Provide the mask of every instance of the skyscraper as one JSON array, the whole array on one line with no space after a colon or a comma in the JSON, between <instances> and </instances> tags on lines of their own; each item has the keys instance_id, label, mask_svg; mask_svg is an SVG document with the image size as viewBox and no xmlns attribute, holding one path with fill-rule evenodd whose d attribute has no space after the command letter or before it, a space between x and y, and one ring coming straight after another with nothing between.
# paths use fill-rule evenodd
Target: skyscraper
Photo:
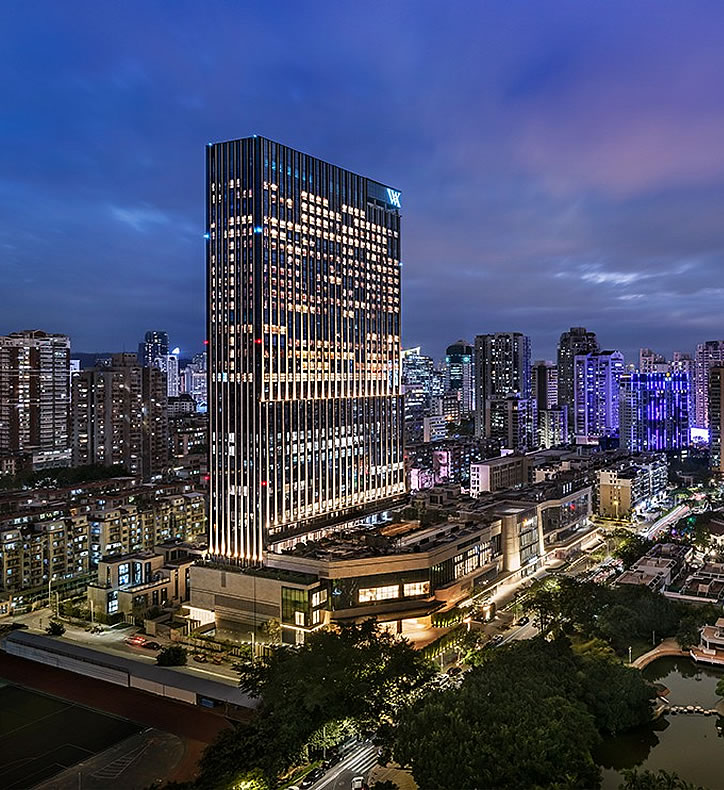
<instances>
[{"instance_id":1,"label":"skyscraper","mask_svg":"<svg viewBox=\"0 0 724 790\"><path fill-rule=\"evenodd\" d=\"M178 397L180 391L178 354L174 353L169 353L164 355L156 357L153 361L153 366L158 368L163 371L166 376L167 388L167 397Z\"/></svg>"},{"instance_id":2,"label":"skyscraper","mask_svg":"<svg viewBox=\"0 0 724 790\"><path fill-rule=\"evenodd\" d=\"M518 332L478 335L475 342L476 417L475 421L476 435L480 437L487 437L486 426L493 425L488 416L489 402L493 400L507 400L511 396L517 397L527 400L531 398L531 362L530 337ZM526 407L521 411L525 414L529 414L530 410ZM498 411L509 411L501 406Z\"/></svg>"},{"instance_id":3,"label":"skyscraper","mask_svg":"<svg viewBox=\"0 0 724 790\"><path fill-rule=\"evenodd\" d=\"M418 442L423 440L424 418L430 416L432 403L434 366L432 358L422 354L420 346L402 350L402 387L404 398L405 437L407 442Z\"/></svg>"},{"instance_id":4,"label":"skyscraper","mask_svg":"<svg viewBox=\"0 0 724 790\"><path fill-rule=\"evenodd\" d=\"M536 402L539 414L544 410L554 408L558 403L558 370L556 365L549 361L539 360L533 363L531 370L532 394Z\"/></svg>"},{"instance_id":5,"label":"skyscraper","mask_svg":"<svg viewBox=\"0 0 724 790\"><path fill-rule=\"evenodd\" d=\"M396 501L405 491L402 438L403 422L400 365L400 191L264 138L256 136L207 146L207 255L210 448L210 552L217 557L240 562L262 562L269 540L334 526Z\"/></svg>"},{"instance_id":6,"label":"skyscraper","mask_svg":"<svg viewBox=\"0 0 724 790\"><path fill-rule=\"evenodd\" d=\"M574 428L574 405L575 395L574 362L576 356L581 354L598 353L600 347L595 333L587 330L583 327L572 327L567 331L561 334L559 342L557 363L558 371L558 404L568 406L568 416L569 428L572 432Z\"/></svg>"},{"instance_id":7,"label":"skyscraper","mask_svg":"<svg viewBox=\"0 0 724 790\"><path fill-rule=\"evenodd\" d=\"M463 339L447 347L445 361L445 379L446 391L457 395L460 403L462 414L467 415L473 414L474 402L474 377L473 348Z\"/></svg>"},{"instance_id":8,"label":"skyscraper","mask_svg":"<svg viewBox=\"0 0 724 790\"><path fill-rule=\"evenodd\" d=\"M670 367L671 372L676 373L687 373L689 381L689 403L688 408L689 428L695 427L696 419L696 364L692 354L678 351L673 351L672 360Z\"/></svg>"},{"instance_id":9,"label":"skyscraper","mask_svg":"<svg viewBox=\"0 0 724 790\"><path fill-rule=\"evenodd\" d=\"M144 341L140 342L138 348L138 362L141 366L148 367L154 365L156 359L164 357L169 354L169 344L168 333L164 331L154 330L150 330L145 333Z\"/></svg>"},{"instance_id":10,"label":"skyscraper","mask_svg":"<svg viewBox=\"0 0 724 790\"><path fill-rule=\"evenodd\" d=\"M708 398L710 439L710 467L715 474L720 477L724 476L724 454L722 449L722 398L724 387L724 366L715 366L710 369L709 394Z\"/></svg>"},{"instance_id":11,"label":"skyscraper","mask_svg":"<svg viewBox=\"0 0 724 790\"><path fill-rule=\"evenodd\" d=\"M506 398L494 398L488 400L486 411L485 437L500 442L500 447L519 452L531 449L537 446L536 414L535 401L531 398L523 398L517 395L511 395Z\"/></svg>"},{"instance_id":12,"label":"skyscraper","mask_svg":"<svg viewBox=\"0 0 724 790\"><path fill-rule=\"evenodd\" d=\"M32 450L68 453L70 447L69 434L70 394L70 339L65 335L51 334L38 330L27 330L0 337L0 454L14 455Z\"/></svg>"},{"instance_id":13,"label":"skyscraper","mask_svg":"<svg viewBox=\"0 0 724 790\"><path fill-rule=\"evenodd\" d=\"M655 352L648 348L641 348L639 354L639 373L665 373L669 371L669 364L664 356Z\"/></svg>"},{"instance_id":14,"label":"skyscraper","mask_svg":"<svg viewBox=\"0 0 724 790\"><path fill-rule=\"evenodd\" d=\"M136 355L131 353L113 354L107 365L83 369L73 377L73 462L75 466L92 464L124 466L129 473L147 478L165 473L168 460L168 429L166 376L158 367L143 367L138 364Z\"/></svg>"},{"instance_id":15,"label":"skyscraper","mask_svg":"<svg viewBox=\"0 0 724 790\"><path fill-rule=\"evenodd\" d=\"M619 423L619 380L624 371L624 358L620 351L601 351L600 353L578 354L574 359L574 430L577 440L584 442L593 441L601 437L618 435Z\"/></svg>"},{"instance_id":16,"label":"skyscraper","mask_svg":"<svg viewBox=\"0 0 724 790\"><path fill-rule=\"evenodd\" d=\"M620 446L631 453L679 450L689 445L689 417L688 413L690 384L687 373L665 373L659 372L641 373L623 373L620 378L619 417Z\"/></svg>"},{"instance_id":17,"label":"skyscraper","mask_svg":"<svg viewBox=\"0 0 724 790\"><path fill-rule=\"evenodd\" d=\"M695 368L695 428L707 428L709 424L709 415L708 398L710 378L710 370L714 367L718 367L724 365L724 340L713 340L697 345Z\"/></svg>"}]
</instances>

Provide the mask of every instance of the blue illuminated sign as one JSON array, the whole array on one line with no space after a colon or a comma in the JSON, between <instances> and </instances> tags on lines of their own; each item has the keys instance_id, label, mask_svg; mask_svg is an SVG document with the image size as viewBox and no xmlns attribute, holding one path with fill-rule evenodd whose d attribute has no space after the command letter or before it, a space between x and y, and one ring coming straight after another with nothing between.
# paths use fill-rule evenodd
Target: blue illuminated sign
<instances>
[{"instance_id":1,"label":"blue illuminated sign","mask_svg":"<svg viewBox=\"0 0 724 790\"><path fill-rule=\"evenodd\" d=\"M401 208L400 197L401 199L401 192L394 190L388 187L386 190L388 198L388 202L393 206L397 208Z\"/></svg>"},{"instance_id":2,"label":"blue illuminated sign","mask_svg":"<svg viewBox=\"0 0 724 790\"><path fill-rule=\"evenodd\" d=\"M373 198L388 205L393 208L401 209L401 191L388 187L370 180L367 183L367 189L368 197Z\"/></svg>"}]
</instances>

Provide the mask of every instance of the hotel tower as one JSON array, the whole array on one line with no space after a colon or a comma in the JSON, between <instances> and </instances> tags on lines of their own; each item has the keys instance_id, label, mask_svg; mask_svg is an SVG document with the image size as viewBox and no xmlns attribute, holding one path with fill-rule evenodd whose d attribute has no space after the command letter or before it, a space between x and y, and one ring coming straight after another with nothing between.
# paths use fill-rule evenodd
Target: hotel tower
<instances>
[{"instance_id":1,"label":"hotel tower","mask_svg":"<svg viewBox=\"0 0 724 790\"><path fill-rule=\"evenodd\" d=\"M207 317L210 435L210 552L215 558L245 564L262 562L266 548L343 525L391 505L405 493L402 438L403 423L400 369L400 191L264 138L255 136L208 145L206 153L206 244L208 311Z\"/></svg>"}]
</instances>

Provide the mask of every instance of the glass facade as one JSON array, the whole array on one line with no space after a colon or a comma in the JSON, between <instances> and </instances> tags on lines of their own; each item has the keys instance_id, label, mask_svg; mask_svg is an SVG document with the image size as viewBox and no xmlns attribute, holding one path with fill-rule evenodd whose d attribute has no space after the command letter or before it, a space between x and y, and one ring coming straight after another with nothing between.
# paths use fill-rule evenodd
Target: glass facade
<instances>
[{"instance_id":1,"label":"glass facade","mask_svg":"<svg viewBox=\"0 0 724 790\"><path fill-rule=\"evenodd\" d=\"M403 419L400 374L400 192L258 136L207 146L207 258L210 451L210 551L216 556L243 561L260 561L268 537L369 508L402 495L405 490L402 450Z\"/></svg>"},{"instance_id":2,"label":"glass facade","mask_svg":"<svg viewBox=\"0 0 724 790\"><path fill-rule=\"evenodd\" d=\"M682 449L689 445L689 419L690 383L688 374L684 372L676 373L626 373L621 377L619 402L620 422L620 443L628 452L665 451Z\"/></svg>"},{"instance_id":3,"label":"glass facade","mask_svg":"<svg viewBox=\"0 0 724 790\"><path fill-rule=\"evenodd\" d=\"M487 565L501 555L501 534L492 536L490 542L482 543L477 542L466 548L458 554L432 567L431 574L431 581L433 590L447 585Z\"/></svg>"}]
</instances>

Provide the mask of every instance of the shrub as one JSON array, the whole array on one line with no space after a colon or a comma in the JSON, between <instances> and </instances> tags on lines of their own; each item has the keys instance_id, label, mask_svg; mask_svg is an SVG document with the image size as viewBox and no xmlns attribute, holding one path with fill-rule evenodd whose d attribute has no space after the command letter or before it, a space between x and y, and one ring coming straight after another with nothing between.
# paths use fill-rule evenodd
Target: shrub
<instances>
[{"instance_id":1,"label":"shrub","mask_svg":"<svg viewBox=\"0 0 724 790\"><path fill-rule=\"evenodd\" d=\"M184 666L187 662L187 649L180 645L172 645L162 649L157 657L157 664L161 666Z\"/></svg>"},{"instance_id":2,"label":"shrub","mask_svg":"<svg viewBox=\"0 0 724 790\"><path fill-rule=\"evenodd\" d=\"M66 629L64 625L59 621L55 620L51 620L46 630L47 633L52 636L61 636L65 633Z\"/></svg>"}]
</instances>

